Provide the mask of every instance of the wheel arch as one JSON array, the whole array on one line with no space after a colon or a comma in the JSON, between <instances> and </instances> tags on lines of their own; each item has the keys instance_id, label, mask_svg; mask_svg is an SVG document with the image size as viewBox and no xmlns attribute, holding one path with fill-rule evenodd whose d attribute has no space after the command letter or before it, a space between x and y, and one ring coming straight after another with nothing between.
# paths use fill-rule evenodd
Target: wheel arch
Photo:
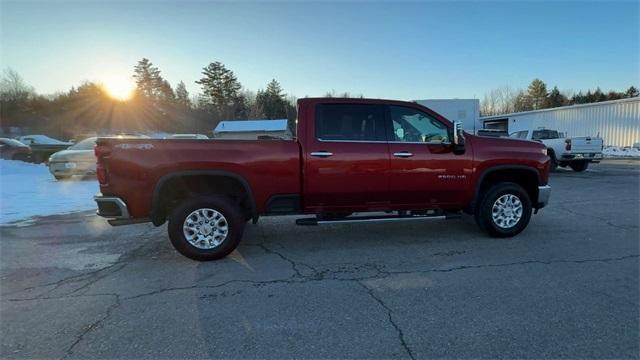
<instances>
[{"instance_id":1,"label":"wheel arch","mask_svg":"<svg viewBox=\"0 0 640 360\"><path fill-rule=\"evenodd\" d=\"M157 226L161 225L165 222L168 214L164 197L167 190L167 186L177 183L184 189L190 189L188 184L193 182L193 180L199 179L199 183L200 188L196 189L195 193L205 193L213 186L221 183L230 184L234 184L242 189L244 197L241 201L246 214L255 224L258 219L255 200L251 187L246 179L242 176L236 173L222 170L188 170L168 173L160 177L154 188L151 203L151 209L150 218L153 224ZM207 183L202 181L207 179ZM222 195L226 192L220 192Z\"/></svg>"},{"instance_id":2,"label":"wheel arch","mask_svg":"<svg viewBox=\"0 0 640 360\"><path fill-rule=\"evenodd\" d=\"M532 204L536 204L538 197L538 187L540 184L540 174L537 169L529 166L521 165L497 165L485 169L479 176L475 186L473 200L470 206L470 210L475 211L483 192L492 184L501 181L507 181L516 183L522 186L526 190L530 197Z\"/></svg>"}]
</instances>

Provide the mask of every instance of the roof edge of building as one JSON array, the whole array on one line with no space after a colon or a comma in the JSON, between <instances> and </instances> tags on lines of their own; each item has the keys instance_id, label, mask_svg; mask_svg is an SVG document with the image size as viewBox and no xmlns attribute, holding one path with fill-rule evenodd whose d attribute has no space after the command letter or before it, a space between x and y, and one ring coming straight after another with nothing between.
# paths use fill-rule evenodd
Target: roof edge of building
<instances>
[{"instance_id":1,"label":"roof edge of building","mask_svg":"<svg viewBox=\"0 0 640 360\"><path fill-rule=\"evenodd\" d=\"M633 98L628 98L612 100L583 104L578 104L574 105L543 109L526 111L522 112L516 112L498 115L481 116L479 119L480 121L498 119L506 117L523 115L527 114L538 113L553 111L571 109L602 105L608 104L630 102L640 102L640 97L631 97Z\"/></svg>"}]
</instances>

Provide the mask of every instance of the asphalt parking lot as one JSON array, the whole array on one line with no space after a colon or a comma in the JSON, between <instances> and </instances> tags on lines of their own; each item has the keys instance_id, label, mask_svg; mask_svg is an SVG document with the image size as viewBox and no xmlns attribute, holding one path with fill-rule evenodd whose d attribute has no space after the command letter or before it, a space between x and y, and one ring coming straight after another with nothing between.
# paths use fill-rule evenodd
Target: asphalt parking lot
<instances>
[{"instance_id":1,"label":"asphalt parking lot","mask_svg":"<svg viewBox=\"0 0 640 360\"><path fill-rule=\"evenodd\" d=\"M228 258L217 262L197 263L175 253L166 236L166 229L144 224L113 228L89 212L42 218L30 225L0 227L0 294L1 358L424 358L523 358L558 357L638 358L639 352L640 161L616 160L593 166L585 173L562 171L553 174L551 204L534 217L528 228L515 239L492 239L481 234L471 219L409 223L346 224L317 227L297 227L291 218L261 218L259 225L248 225L241 247Z\"/></svg>"}]
</instances>

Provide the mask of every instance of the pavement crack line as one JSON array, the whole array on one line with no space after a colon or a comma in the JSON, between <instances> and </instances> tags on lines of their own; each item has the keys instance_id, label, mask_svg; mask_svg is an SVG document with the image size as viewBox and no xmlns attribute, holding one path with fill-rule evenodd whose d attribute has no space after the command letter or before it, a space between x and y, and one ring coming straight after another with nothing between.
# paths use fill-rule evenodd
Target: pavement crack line
<instances>
[{"instance_id":1,"label":"pavement crack line","mask_svg":"<svg viewBox=\"0 0 640 360\"><path fill-rule=\"evenodd\" d=\"M266 240L267 238L264 232L264 228L261 228L261 233L263 241L259 244L256 245L263 249L266 253L275 255L279 257L283 260L291 264L291 266L297 277L304 279L309 277L303 274L297 266L303 266L310 270L314 273L314 278L317 277L317 270L311 266L302 263L298 263L292 259L289 258L280 252L266 246Z\"/></svg>"},{"instance_id":2,"label":"pavement crack line","mask_svg":"<svg viewBox=\"0 0 640 360\"><path fill-rule=\"evenodd\" d=\"M624 230L634 230L638 229L638 226L633 226L617 225L612 223L609 219L591 214L580 213L562 206L557 206L557 208L570 214L578 216L586 217L590 217L597 220L601 221L605 224L612 227L618 228Z\"/></svg>"},{"instance_id":3,"label":"pavement crack line","mask_svg":"<svg viewBox=\"0 0 640 360\"><path fill-rule=\"evenodd\" d=\"M124 300L135 299L159 294L167 292L198 289L214 289L233 284L265 285L284 284L300 284L312 282L331 281L356 282L379 279L385 279L395 275L419 274L424 273L444 273L465 270L506 267L526 265L580 264L599 262L611 262L639 258L640 254L633 254L619 257L584 259L578 260L528 260L510 263L492 264L470 265L462 265L450 268L415 270L383 270L378 266L374 266L378 273L368 276L364 276L347 278L343 278L332 276L327 276L322 273L318 273L314 268L314 276L308 276L302 275L298 270L292 277L269 280L248 280L234 279L219 284L211 285L192 285L188 286L164 288L132 296L121 298ZM84 293L79 295L69 296L69 295L57 297L46 297L42 295L34 298L24 299L5 299L9 301L19 301L57 299L78 297L85 296L94 296L111 295L120 296L117 294L88 294ZM330 271L327 275L334 275Z\"/></svg>"},{"instance_id":4,"label":"pavement crack line","mask_svg":"<svg viewBox=\"0 0 640 360\"><path fill-rule=\"evenodd\" d=\"M95 321L89 325L78 335L73 343L66 349L64 356L60 359L65 359L72 355L75 347L83 340L86 335L98 327L112 315L113 311L121 305L120 296L115 294L115 302L106 309L104 316Z\"/></svg>"},{"instance_id":5,"label":"pavement crack line","mask_svg":"<svg viewBox=\"0 0 640 360\"><path fill-rule=\"evenodd\" d=\"M397 333L400 341L401 345L406 352L410 359L415 360L416 358L413 353L411 349L408 345L405 339L403 331L395 321L394 321L391 308L385 304L383 300L374 293L373 289L368 287L360 281L356 281L360 286L364 288L368 295L384 309L387 315L389 323L390 323Z\"/></svg>"},{"instance_id":6,"label":"pavement crack line","mask_svg":"<svg viewBox=\"0 0 640 360\"><path fill-rule=\"evenodd\" d=\"M32 286L6 294L4 295L12 295L31 290L52 286L52 288L39 295L40 298L44 298L64 285L82 282L88 282L70 292L69 294L73 294L88 287L101 280L121 270L126 267L134 254L146 245L141 245L127 253L123 253L117 261L106 267L79 274L72 275L56 281L38 285ZM107 274L100 275L105 272Z\"/></svg>"}]
</instances>

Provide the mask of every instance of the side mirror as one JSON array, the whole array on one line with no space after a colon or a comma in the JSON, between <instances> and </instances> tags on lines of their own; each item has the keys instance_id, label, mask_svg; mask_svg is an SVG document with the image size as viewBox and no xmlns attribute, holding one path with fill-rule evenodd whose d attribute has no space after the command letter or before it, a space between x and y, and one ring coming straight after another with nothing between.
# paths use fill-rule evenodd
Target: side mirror
<instances>
[{"instance_id":1,"label":"side mirror","mask_svg":"<svg viewBox=\"0 0 640 360\"><path fill-rule=\"evenodd\" d=\"M453 135L452 139L453 151L456 154L460 154L464 153L465 149L465 143L464 132L462 126L462 122L456 120L453 124Z\"/></svg>"}]
</instances>

